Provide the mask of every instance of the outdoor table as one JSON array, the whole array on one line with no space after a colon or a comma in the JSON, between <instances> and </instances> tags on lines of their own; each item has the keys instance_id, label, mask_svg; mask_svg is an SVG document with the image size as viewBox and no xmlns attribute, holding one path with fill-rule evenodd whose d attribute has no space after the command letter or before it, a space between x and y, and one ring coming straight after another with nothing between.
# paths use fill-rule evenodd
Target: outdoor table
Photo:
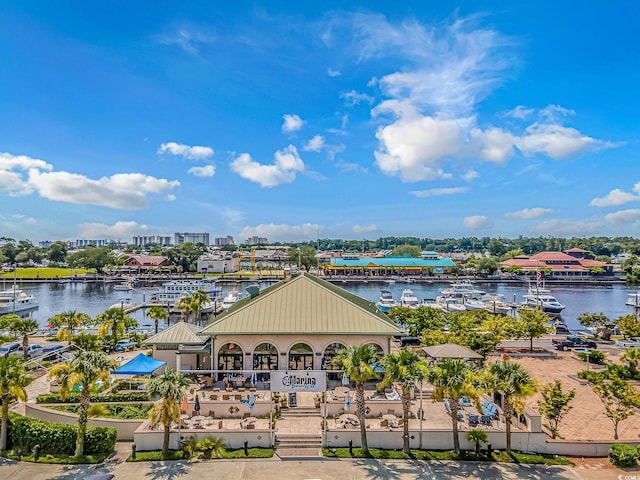
<instances>
[{"instance_id":1,"label":"outdoor table","mask_svg":"<svg viewBox=\"0 0 640 480\"><path fill-rule=\"evenodd\" d=\"M384 420L387 420L390 426L392 427L397 425L397 418L395 415L387 414L380 417Z\"/></svg>"},{"instance_id":2,"label":"outdoor table","mask_svg":"<svg viewBox=\"0 0 640 480\"><path fill-rule=\"evenodd\" d=\"M205 417L201 415L199 415L192 418L192 419L194 423L199 424L203 421Z\"/></svg>"},{"instance_id":3,"label":"outdoor table","mask_svg":"<svg viewBox=\"0 0 640 480\"><path fill-rule=\"evenodd\" d=\"M359 426L359 421L357 417L355 415L351 414L343 414L339 416L339 419L340 423L344 426L348 423L354 426Z\"/></svg>"}]
</instances>

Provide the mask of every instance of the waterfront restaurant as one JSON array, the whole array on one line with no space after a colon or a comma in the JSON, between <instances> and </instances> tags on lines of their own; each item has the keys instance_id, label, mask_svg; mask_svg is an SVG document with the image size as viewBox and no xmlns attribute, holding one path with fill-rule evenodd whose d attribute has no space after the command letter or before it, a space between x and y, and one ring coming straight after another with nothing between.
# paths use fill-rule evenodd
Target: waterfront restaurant
<instances>
[{"instance_id":1,"label":"waterfront restaurant","mask_svg":"<svg viewBox=\"0 0 640 480\"><path fill-rule=\"evenodd\" d=\"M154 348L154 357L168 362L168 366L184 372L199 370L201 374L215 372L218 382L228 376L241 377L239 383L248 383L254 372L261 382L269 381L271 371L323 371L329 371L328 381L340 381L338 373L330 373L334 368L332 361L339 349L348 346L370 344L383 356L390 351L392 337L403 334L373 303L312 275L300 274L260 291L256 297L243 299L206 326L196 331L193 325L174 326L144 341ZM174 364L168 356L177 358ZM207 357L205 350L211 352Z\"/></svg>"},{"instance_id":2,"label":"waterfront restaurant","mask_svg":"<svg viewBox=\"0 0 640 480\"><path fill-rule=\"evenodd\" d=\"M324 267L327 274L332 275L373 275L386 276L390 275L417 276L432 273L443 273L455 266L454 262L449 258L440 257L436 252L423 252L420 258L416 258L408 256L395 256L375 257L352 255L331 258L329 264Z\"/></svg>"}]
</instances>

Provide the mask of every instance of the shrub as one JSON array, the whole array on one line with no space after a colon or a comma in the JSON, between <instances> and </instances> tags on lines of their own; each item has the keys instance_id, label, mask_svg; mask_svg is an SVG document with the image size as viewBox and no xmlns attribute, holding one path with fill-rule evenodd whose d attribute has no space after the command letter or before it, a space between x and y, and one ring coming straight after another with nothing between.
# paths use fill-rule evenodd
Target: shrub
<instances>
[{"instance_id":1,"label":"shrub","mask_svg":"<svg viewBox=\"0 0 640 480\"><path fill-rule=\"evenodd\" d=\"M605 353L601 351L597 350L591 350L588 355L589 362L595 364L600 364L604 363ZM587 353L583 352L577 352L577 356L582 360L586 362L587 360Z\"/></svg>"},{"instance_id":2,"label":"shrub","mask_svg":"<svg viewBox=\"0 0 640 480\"><path fill-rule=\"evenodd\" d=\"M26 417L11 413L9 417L9 448L20 449L23 453L30 452L35 445L40 445L41 454L54 454L73 455L75 451L75 446L77 434L77 426L58 423L47 422ZM110 453L114 450L117 437L116 428L88 427L85 437L85 455Z\"/></svg>"},{"instance_id":3,"label":"shrub","mask_svg":"<svg viewBox=\"0 0 640 480\"><path fill-rule=\"evenodd\" d=\"M637 460L639 456L638 448L628 444L612 444L609 453L609 458L612 464L619 467L632 467L637 466Z\"/></svg>"}]
</instances>

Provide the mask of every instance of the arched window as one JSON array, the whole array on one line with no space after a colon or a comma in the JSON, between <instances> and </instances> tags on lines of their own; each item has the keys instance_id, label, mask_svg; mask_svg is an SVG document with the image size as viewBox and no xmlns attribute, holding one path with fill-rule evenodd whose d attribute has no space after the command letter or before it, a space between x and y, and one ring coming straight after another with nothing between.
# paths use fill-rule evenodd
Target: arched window
<instances>
[{"instance_id":1,"label":"arched window","mask_svg":"<svg viewBox=\"0 0 640 480\"><path fill-rule=\"evenodd\" d=\"M255 348L253 354L253 370L264 370L266 371L278 369L278 352L275 346L270 343L262 343Z\"/></svg>"},{"instance_id":2,"label":"arched window","mask_svg":"<svg viewBox=\"0 0 640 480\"><path fill-rule=\"evenodd\" d=\"M313 369L313 349L308 345L304 343L297 343L290 348L289 355L289 370L304 370Z\"/></svg>"},{"instance_id":3,"label":"arched window","mask_svg":"<svg viewBox=\"0 0 640 480\"><path fill-rule=\"evenodd\" d=\"M234 342L230 342L220 347L218 354L218 369L226 371L243 370L243 351L241 347Z\"/></svg>"},{"instance_id":4,"label":"arched window","mask_svg":"<svg viewBox=\"0 0 640 480\"><path fill-rule=\"evenodd\" d=\"M341 343L335 342L328 345L325 349L323 354L322 361L321 369L326 370L336 370L336 368L333 364L333 360L337 354L337 352L346 347Z\"/></svg>"}]
</instances>

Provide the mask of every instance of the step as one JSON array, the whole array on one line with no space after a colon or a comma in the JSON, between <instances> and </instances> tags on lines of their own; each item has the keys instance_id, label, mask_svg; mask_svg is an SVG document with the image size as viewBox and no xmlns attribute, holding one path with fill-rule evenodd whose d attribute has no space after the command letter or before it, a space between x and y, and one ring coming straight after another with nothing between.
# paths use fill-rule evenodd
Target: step
<instances>
[{"instance_id":1,"label":"step","mask_svg":"<svg viewBox=\"0 0 640 480\"><path fill-rule=\"evenodd\" d=\"M285 459L294 458L314 458L323 457L322 449L319 445L319 447L299 448L285 448L276 450L276 455L281 458Z\"/></svg>"}]
</instances>

